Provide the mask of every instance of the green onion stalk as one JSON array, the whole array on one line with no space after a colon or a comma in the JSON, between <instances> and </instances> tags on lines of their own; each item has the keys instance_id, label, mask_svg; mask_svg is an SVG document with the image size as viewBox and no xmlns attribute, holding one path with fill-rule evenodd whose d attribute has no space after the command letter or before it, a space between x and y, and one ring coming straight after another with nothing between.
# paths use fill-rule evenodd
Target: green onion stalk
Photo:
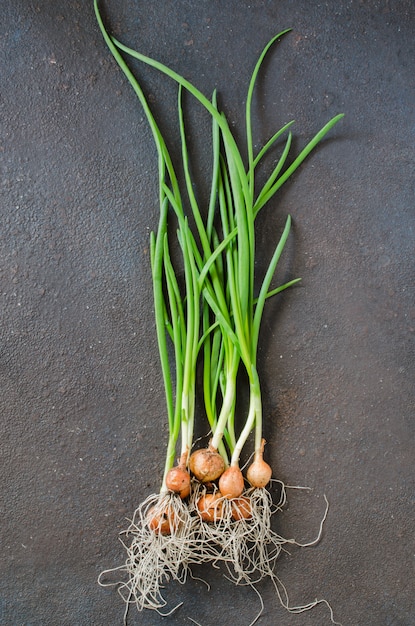
<instances>
[{"instance_id":1,"label":"green onion stalk","mask_svg":"<svg viewBox=\"0 0 415 626\"><path fill-rule=\"evenodd\" d=\"M288 218L282 241L277 247L264 281L258 300L253 301L255 252L254 220L256 216L338 121L342 118L343 114L336 115L322 128L285 170L281 172L288 155L292 136L289 132L283 153L277 164L259 193L255 196L255 169L265 155L281 136L294 122L292 121L275 133L254 158L253 153L251 110L252 97L257 76L264 58L270 47L286 33L291 30L287 29L279 33L267 44L259 58L250 81L246 107L246 124L248 147L248 170L224 114L219 111L213 102L182 76L162 63L126 46L113 37L108 37L112 47L120 58L119 50L158 70L177 82L180 87L185 89L205 108L219 128L225 151L226 171L224 176L228 179L221 184L228 184L230 199L234 212L234 232L227 232L227 237L231 242L236 233L238 242L237 249L236 267L231 267L231 275L227 277L232 279L231 303L236 335L232 333L232 339L238 350L247 370L254 397L260 395L256 365L256 357L259 329L265 300L272 294L267 291L288 234L290 218ZM217 255L210 259L212 253L203 237L203 249L209 253L205 261L212 271ZM262 431L260 411L255 410L258 433ZM197 205L192 201L192 209L196 209L194 215L200 215ZM190 181L186 177L190 197L193 201ZM151 124L155 124L151 114L144 109ZM197 223L199 235L205 230L201 223ZM230 370L230 374L234 379L236 367ZM155 137L157 142L162 140L159 132ZM225 312L222 308L219 311L221 319ZM218 439L223 437L219 427ZM144 97L140 89L140 101ZM125 62L121 61L129 73ZM212 304L209 293L208 302ZM258 436L257 443L263 438ZM276 291L281 291L286 285ZM219 173L218 180L221 185Z\"/></svg>"},{"instance_id":2,"label":"green onion stalk","mask_svg":"<svg viewBox=\"0 0 415 626\"><path fill-rule=\"evenodd\" d=\"M269 150L291 126L292 121L276 132L254 158L253 147L251 105L256 79L263 60L270 47L288 31L282 31L267 44L259 58L250 81L246 104L246 131L248 158L246 167L224 116L211 106L199 91L173 72L155 65L188 89L209 112L220 135L222 146L217 182L219 211L223 236L229 241L219 271L228 288L226 300L217 298L217 293L205 285L204 296L213 313L220 330L223 365L221 373L224 386L229 395L225 392L223 405L218 420L209 420L216 424L210 446L214 451L218 448L225 434L231 453L231 468L237 468L242 450L251 432L255 427L255 463L250 471L251 484L261 487L255 478L255 471L261 461L264 446L261 390L257 367L258 338L265 302L270 297L293 285L301 279L295 279L271 291L270 285L290 231L291 218L288 216L281 238L276 247L257 298L254 293L255 245L255 218L261 209L295 171L313 149L343 116L338 115L331 119L307 145L288 168L283 169L289 153L292 136L289 131L280 159L259 192L255 193L255 169ZM248 375L250 390L250 406L245 424L236 442L234 428L234 415L236 379L241 359ZM217 378L217 369L208 374L213 360L206 345L205 370L205 388L212 389L211 395L215 396L217 388ZM205 395L205 404L210 414L213 404L208 391ZM212 351L216 356L218 349L212 340ZM238 494L231 491L232 497ZM264 476L258 482L264 482Z\"/></svg>"},{"instance_id":3,"label":"green onion stalk","mask_svg":"<svg viewBox=\"0 0 415 626\"><path fill-rule=\"evenodd\" d=\"M150 242L156 332L165 391L169 432L169 436L164 475L161 491L167 491L166 482L168 473L174 463L178 438L181 432L180 462L187 466L187 457L192 445L194 422L196 364L199 348L200 291L196 258L198 254L194 238L184 211L181 191L169 151L140 86L104 26L96 0L94 5L98 23L105 40L112 54L132 86L143 108L150 126L158 153L159 204L160 208L158 231L151 233ZM177 236L182 254L182 266L179 271L174 269L170 251L168 227L169 213L172 209L178 223ZM179 287L177 276L184 269L185 284L184 294ZM174 352L174 367L170 365L168 342L169 336ZM173 381L175 377L175 390L173 390Z\"/></svg>"},{"instance_id":4,"label":"green onion stalk","mask_svg":"<svg viewBox=\"0 0 415 626\"><path fill-rule=\"evenodd\" d=\"M153 494L139 506L125 535L133 541L124 543L128 556L125 566L102 572L100 584L109 572L122 571L127 573L127 581L121 584L120 591L128 606L133 602L138 609L151 608L161 612L166 603L161 593L162 583L169 579L184 582L193 563L207 561L223 561L235 582L252 585L268 575L271 579L281 602L289 611L298 612L311 608L323 600L295 607L290 606L286 589L274 572L275 562L284 544L297 542L284 539L272 531L270 516L285 503L285 487L281 484L281 501L275 506L266 487L271 479L272 469L263 459L264 444L261 388L258 370L258 347L260 328L266 300L300 281L296 279L274 288L272 282L290 231L291 219L289 215L262 280L259 292L255 293L255 222L257 215L343 115L333 116L288 166L293 120L283 126L254 154L251 107L256 80L267 51L289 30L281 31L267 43L255 66L248 88L245 115L247 154L242 155L225 115L218 109L216 91L210 99L185 78L165 65L124 45L106 31L98 6L98 0L94 0L96 17L105 42L136 93L151 128L158 155L159 223L150 243L156 332L165 392L169 433L164 474L159 494ZM178 117L181 145L181 165L184 176L184 191L180 186L168 148L137 80L122 55L128 55L160 71L178 84ZM183 91L189 93L205 110L212 121L212 170L209 202L206 210L201 210L192 182L183 108ZM203 401L211 437L208 447L191 452L194 442L197 366L201 359L203 364ZM249 386L249 404L243 425L237 433L236 425L237 377L242 366L245 371ZM284 145L279 159L261 188L257 189L256 170L268 153L285 136ZM254 436L254 459L244 478L239 466L241 455L252 432ZM176 224L181 263L178 271L171 254L172 220ZM178 281L179 270L184 273L184 287ZM185 206L190 206L190 221L186 215ZM179 463L174 466L178 451Z\"/></svg>"},{"instance_id":5,"label":"green onion stalk","mask_svg":"<svg viewBox=\"0 0 415 626\"><path fill-rule=\"evenodd\" d=\"M157 231L152 233L150 239L151 265L154 299L155 325L166 399L168 430L168 440L164 473L159 493L151 494L136 510L129 528L124 533L123 543L128 553L124 566L103 572L99 579L101 585L119 584L119 590L126 603L126 618L129 605L135 604L138 609L153 609L161 613L166 603L161 591L165 581L171 579L183 583L187 577L189 563L195 562L199 544L197 533L198 520L193 516L186 502L190 492L190 476L187 470L188 458L193 440L195 408L196 366L200 349L201 296L199 274L202 259L183 208L182 194L170 154L140 86L106 30L96 0L94 6L99 27L112 54L134 89L148 120L158 153L159 219ZM177 225L177 240L179 247L180 264L178 269L172 257L171 221ZM126 581L111 583L111 576L116 572L124 572ZM178 276L184 273L184 286L179 285ZM180 125L184 139L183 117L180 115ZM173 466L179 449L179 463Z\"/></svg>"}]
</instances>

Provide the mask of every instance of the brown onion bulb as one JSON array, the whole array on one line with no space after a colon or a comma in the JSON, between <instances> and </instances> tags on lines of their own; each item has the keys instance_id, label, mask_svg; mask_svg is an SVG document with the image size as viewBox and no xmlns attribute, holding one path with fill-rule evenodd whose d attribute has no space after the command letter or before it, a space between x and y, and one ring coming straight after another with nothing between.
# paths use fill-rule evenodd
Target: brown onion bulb
<instances>
[{"instance_id":1,"label":"brown onion bulb","mask_svg":"<svg viewBox=\"0 0 415 626\"><path fill-rule=\"evenodd\" d=\"M235 466L231 466L224 471L221 476L219 480L219 487L220 491L225 498L231 499L239 497L242 493L244 489L244 481L242 473L239 467Z\"/></svg>"},{"instance_id":2,"label":"brown onion bulb","mask_svg":"<svg viewBox=\"0 0 415 626\"><path fill-rule=\"evenodd\" d=\"M235 498L231 503L232 514L232 518L237 521L244 519L250 519L252 516L252 512L250 500L248 497L244 497Z\"/></svg>"},{"instance_id":3,"label":"brown onion bulb","mask_svg":"<svg viewBox=\"0 0 415 626\"><path fill-rule=\"evenodd\" d=\"M148 513L147 518L148 527L157 534L167 535L171 534L177 525L176 517L172 508L169 506L162 510L157 511L154 506L149 509Z\"/></svg>"},{"instance_id":4,"label":"brown onion bulb","mask_svg":"<svg viewBox=\"0 0 415 626\"><path fill-rule=\"evenodd\" d=\"M222 495L220 492L217 492L213 494L205 494L198 500L197 505L199 513L203 521L208 522L214 522L221 519L223 511L223 502L221 501Z\"/></svg>"},{"instance_id":5,"label":"brown onion bulb","mask_svg":"<svg viewBox=\"0 0 415 626\"><path fill-rule=\"evenodd\" d=\"M255 453L255 457L254 461L250 466L247 471L247 478L249 482L253 487L262 488L266 486L270 480L272 475L272 470L269 464L263 460L263 455L265 440L263 439L261 443L261 449Z\"/></svg>"},{"instance_id":6,"label":"brown onion bulb","mask_svg":"<svg viewBox=\"0 0 415 626\"><path fill-rule=\"evenodd\" d=\"M189 467L193 475L202 483L210 482L216 480L225 471L225 463L221 455L214 448L208 447L208 448L196 450L190 457L189 462Z\"/></svg>"},{"instance_id":7,"label":"brown onion bulb","mask_svg":"<svg viewBox=\"0 0 415 626\"><path fill-rule=\"evenodd\" d=\"M171 468L168 472L165 480L167 488L172 491L180 495L181 498L183 499L189 496L191 487L191 479L190 475L184 467L178 465L178 466Z\"/></svg>"}]
</instances>

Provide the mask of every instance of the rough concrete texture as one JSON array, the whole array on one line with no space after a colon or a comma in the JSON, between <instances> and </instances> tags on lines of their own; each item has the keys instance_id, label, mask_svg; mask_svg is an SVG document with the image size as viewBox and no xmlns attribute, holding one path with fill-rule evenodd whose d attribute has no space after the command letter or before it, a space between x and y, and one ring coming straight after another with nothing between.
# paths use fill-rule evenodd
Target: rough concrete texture
<instances>
[{"instance_id":1,"label":"rough concrete texture","mask_svg":"<svg viewBox=\"0 0 415 626\"><path fill-rule=\"evenodd\" d=\"M254 102L256 139L259 145L288 120L294 119L294 153L333 115L343 111L347 116L258 219L259 271L264 267L288 212L295 224L278 278L302 276L302 284L267 305L259 359L266 417L267 454L277 477L291 485L308 485L312 492L289 491L289 505L274 523L282 535L307 541L317 533L326 494L331 506L320 545L282 556L278 570L294 604L325 596L344 626L414 626L414 347L415 311L413 277L414 239L414 110L415 7L412 0L268 1L105 1L107 23L121 40L173 66L209 95L216 86L237 137L243 142L243 108L248 79L263 44L280 29L293 27L265 63ZM91 1L3 0L1 27L1 339L1 589L0 622L6 626L121 625L124 605L114 589L101 590L95 580L102 569L120 564L125 556L117 538L137 504L160 485L166 440L164 400L155 340L148 248L149 232L157 223L157 160L151 134L134 94L108 52L96 25ZM185 605L169 618L131 611L129 624L190 624L247 626L259 610L258 597L248 588L237 589L208 566L195 573L211 583L210 593L198 579L170 592ZM134 66L176 157L176 89L171 82L144 67ZM271 583L259 585L265 607L258 624L293 626L330 624L324 606L302 615L288 615L279 605ZM189 112L193 140L200 153L194 176L203 193L209 160L209 122L197 107Z\"/></svg>"}]
</instances>

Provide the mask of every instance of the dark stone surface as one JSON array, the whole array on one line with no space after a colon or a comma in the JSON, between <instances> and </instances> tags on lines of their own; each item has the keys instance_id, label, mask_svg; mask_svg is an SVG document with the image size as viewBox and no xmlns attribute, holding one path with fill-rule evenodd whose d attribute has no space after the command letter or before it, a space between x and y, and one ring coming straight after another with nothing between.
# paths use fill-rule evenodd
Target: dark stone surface
<instances>
[{"instance_id":1,"label":"dark stone surface","mask_svg":"<svg viewBox=\"0 0 415 626\"><path fill-rule=\"evenodd\" d=\"M282 534L305 541L316 534L326 495L332 505L319 546L295 551L280 560L279 571L294 603L327 597L344 626L415 625L413 582L414 530L414 349L415 309L413 283L414 231L414 107L415 9L412 0L313 2L294 0L105 2L109 24L123 41L173 66L209 94L216 86L237 135L242 138L244 100L248 79L261 48L275 32L291 25L294 29L273 52L264 66L255 103L258 144L293 117L296 151L333 115L343 111L347 116L258 220L259 269L271 252L275 234L290 211L296 224L280 274L303 277L303 283L266 308L259 364L267 419L268 455L277 476L289 484L309 485L313 492L289 492L289 505L277 523ZM94 19L92 2L2 1L0 135L1 182L1 478L2 486L0 623L9 626L121 625L124 606L114 590L100 590L95 581L101 569L119 564L124 557L117 535L138 503L158 487L165 457L164 402L155 341L148 249L149 232L157 221L157 162L151 135L134 95L106 49ZM236 589L218 574L206 569L197 573L211 582L211 593L197 580L173 591L186 605L165 621L153 613L131 614L130 624L189 624L188 615L204 626L223 624L248 625L260 605L250 589ZM175 141L175 88L167 79L139 66L139 74L163 129ZM318 625L330 623L323 607L304 615L289 615L280 608L271 583L259 586L266 607L258 624ZM197 109L192 115L194 142L202 149L210 126ZM209 154L201 154L197 179L209 165Z\"/></svg>"}]
</instances>

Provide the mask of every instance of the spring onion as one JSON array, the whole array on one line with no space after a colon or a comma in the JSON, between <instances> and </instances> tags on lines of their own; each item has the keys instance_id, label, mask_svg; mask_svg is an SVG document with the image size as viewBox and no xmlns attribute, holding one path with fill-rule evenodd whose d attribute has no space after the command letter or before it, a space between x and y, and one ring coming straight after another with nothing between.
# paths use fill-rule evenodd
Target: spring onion
<instances>
[{"instance_id":1,"label":"spring onion","mask_svg":"<svg viewBox=\"0 0 415 626\"><path fill-rule=\"evenodd\" d=\"M263 415L258 356L259 334L266 300L297 283L297 278L275 288L272 282L290 232L291 218L287 219L257 293L255 289L256 233L255 222L258 214L297 169L316 146L343 116L338 114L327 123L287 166L292 139L292 121L281 127L255 155L252 128L252 100L257 77L263 61L270 48L289 31L280 32L268 42L255 65L248 88L245 111L246 158L241 152L224 113L218 109L216 92L209 98L182 76L165 65L126 46L107 32L98 7L98 0L93 0L97 21L107 46L137 95L151 129L158 156L159 224L150 241L156 332L165 392L168 430L165 469L159 493L150 495L137 509L123 538L128 560L120 567L102 573L99 580L105 586L108 574L118 572L125 578L117 583L126 604L125 620L130 603L140 609L153 609L164 615L171 613L162 594L163 583L171 579L183 583L196 562L224 563L234 583L253 585L264 577L270 577L282 606L293 612L305 611L326 600L316 600L300 606L290 605L285 587L275 573L275 563L284 545L298 543L281 538L271 529L271 515L285 504L286 490L280 481L281 500L275 504L267 487L272 479L272 468L264 459ZM181 148L181 170L178 176L166 143L139 83L127 64L125 56L134 58L156 69L176 83L178 88L177 106ZM206 206L198 198L192 180L183 101L185 91L204 109L212 124L212 163L209 200ZM258 190L256 171L266 155L285 136L285 142L280 157L265 182ZM249 388L249 401L242 428L236 418L238 374L245 372ZM196 415L196 373L200 366L203 373L203 402L205 416ZM211 433L208 446L195 449L195 421ZM253 460L244 476L240 466L241 455L249 450L251 432L254 439ZM173 244L180 253L172 255Z\"/></svg>"}]
</instances>

